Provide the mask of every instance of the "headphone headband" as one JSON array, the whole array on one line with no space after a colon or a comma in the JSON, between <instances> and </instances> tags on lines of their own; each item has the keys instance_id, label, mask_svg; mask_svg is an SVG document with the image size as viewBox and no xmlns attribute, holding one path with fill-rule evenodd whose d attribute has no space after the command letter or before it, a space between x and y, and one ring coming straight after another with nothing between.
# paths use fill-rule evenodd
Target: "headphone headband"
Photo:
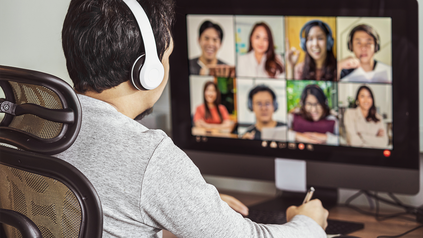
<instances>
[{"instance_id":1,"label":"headphone headband","mask_svg":"<svg viewBox=\"0 0 423 238\"><path fill-rule=\"evenodd\" d=\"M135 0L122 0L129 8L133 14L138 24L144 44L145 51L145 55L141 55L134 63L132 69L131 76L131 80L135 88L139 89L137 90L145 89L149 90L158 87L161 83L163 79L164 75L164 70L163 66L158 57L157 53L157 49L153 32L148 18L145 12L139 3Z\"/></svg>"}]
</instances>

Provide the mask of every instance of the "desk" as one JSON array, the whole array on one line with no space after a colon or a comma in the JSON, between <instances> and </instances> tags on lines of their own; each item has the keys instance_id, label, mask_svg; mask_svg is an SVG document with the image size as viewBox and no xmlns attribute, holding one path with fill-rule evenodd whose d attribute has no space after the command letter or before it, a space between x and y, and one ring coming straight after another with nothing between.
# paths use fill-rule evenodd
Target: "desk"
<instances>
[{"instance_id":1,"label":"desk","mask_svg":"<svg viewBox=\"0 0 423 238\"><path fill-rule=\"evenodd\" d=\"M206 136L217 137L234 138L238 138L238 136L239 135L230 133L230 130L226 130L210 129L201 128L197 127L193 127L192 130L192 134L195 136Z\"/></svg>"},{"instance_id":2,"label":"desk","mask_svg":"<svg viewBox=\"0 0 423 238\"><path fill-rule=\"evenodd\" d=\"M375 238L380 235L398 235L414 228L422 224L407 219L399 218L389 219L382 222L375 221L375 217L364 215L352 209L345 207L340 206L332 208L329 212L329 217L331 219L365 223L365 229L349 234L351 235L366 238ZM235 197L248 206L263 202L271 199L274 197L267 195L251 194L247 193L228 191L221 191L221 192ZM423 238L423 227L402 237L403 238ZM163 238L175 238L177 237L167 231L164 231ZM385 213L389 211L381 211ZM412 216L407 217L412 219Z\"/></svg>"}]
</instances>

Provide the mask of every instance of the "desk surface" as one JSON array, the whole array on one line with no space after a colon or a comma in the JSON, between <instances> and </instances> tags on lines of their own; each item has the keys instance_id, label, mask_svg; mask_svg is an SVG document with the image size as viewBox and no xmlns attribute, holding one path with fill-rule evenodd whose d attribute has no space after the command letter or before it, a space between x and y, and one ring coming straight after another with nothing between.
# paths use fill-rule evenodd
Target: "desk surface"
<instances>
[{"instance_id":1,"label":"desk surface","mask_svg":"<svg viewBox=\"0 0 423 238\"><path fill-rule=\"evenodd\" d=\"M370 238L375 238L381 235L392 235L390 236L398 235L419 226L420 224L414 221L412 216L401 218L396 218L390 219L380 222L371 216L364 215L350 208L340 206L332 208L329 212L329 217L331 219L342 220L356 222L361 222L365 223L365 229L349 234L354 236ZM271 199L274 197L267 195L262 195L228 191L222 191L220 192L234 196L248 206L263 202ZM405 238L423 238L423 227L402 237ZM163 238L175 238L176 236L164 230ZM389 211L381 211L385 213Z\"/></svg>"}]
</instances>

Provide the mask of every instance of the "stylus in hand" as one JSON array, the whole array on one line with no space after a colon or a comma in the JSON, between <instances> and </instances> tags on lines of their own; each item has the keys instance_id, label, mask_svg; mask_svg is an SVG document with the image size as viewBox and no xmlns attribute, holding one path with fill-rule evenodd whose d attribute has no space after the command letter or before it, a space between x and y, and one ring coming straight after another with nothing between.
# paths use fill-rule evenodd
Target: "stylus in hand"
<instances>
[{"instance_id":1,"label":"stylus in hand","mask_svg":"<svg viewBox=\"0 0 423 238\"><path fill-rule=\"evenodd\" d=\"M310 201L312 197L315 190L314 187L310 187L310 188L307 193L304 199L303 204L304 204Z\"/></svg>"}]
</instances>

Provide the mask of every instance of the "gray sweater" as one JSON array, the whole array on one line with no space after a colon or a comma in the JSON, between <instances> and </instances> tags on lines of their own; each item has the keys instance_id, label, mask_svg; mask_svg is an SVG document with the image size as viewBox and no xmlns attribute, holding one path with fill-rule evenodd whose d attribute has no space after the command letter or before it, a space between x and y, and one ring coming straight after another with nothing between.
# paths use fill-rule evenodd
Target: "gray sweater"
<instances>
[{"instance_id":1,"label":"gray sweater","mask_svg":"<svg viewBox=\"0 0 423 238\"><path fill-rule=\"evenodd\" d=\"M83 113L82 128L76 141L69 149L56 156L72 164L85 174L94 186L100 197L104 214L104 228L103 237L159 237L160 231L164 228L179 237L203 238L208 237L218 238L253 237L326 237L322 228L311 219L305 216L298 215L290 222L284 225L269 225L257 224L235 212L227 204L221 200L215 187L205 182L198 169L183 151L179 149L165 133L160 130L150 130L137 122L120 113L112 106L107 103L82 95L78 95L82 106Z\"/></svg>"}]
</instances>

